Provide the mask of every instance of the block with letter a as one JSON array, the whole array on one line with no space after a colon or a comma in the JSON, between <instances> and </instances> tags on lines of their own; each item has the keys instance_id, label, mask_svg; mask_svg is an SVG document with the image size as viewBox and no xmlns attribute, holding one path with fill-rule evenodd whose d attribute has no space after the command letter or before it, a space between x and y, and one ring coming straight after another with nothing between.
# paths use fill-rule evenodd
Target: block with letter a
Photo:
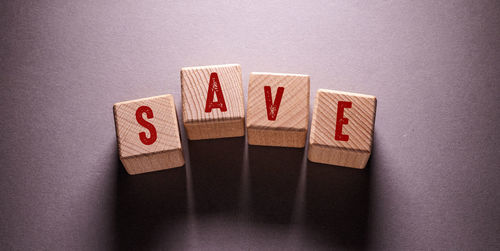
<instances>
[{"instance_id":1,"label":"block with letter a","mask_svg":"<svg viewBox=\"0 0 500 251\"><path fill-rule=\"evenodd\" d=\"M234 64L228 65L220 65L193 67L185 67L181 69L182 104L183 112L183 120L187 135L189 140L196 140L244 136L244 103L242 82L241 69L240 65Z\"/></svg>"},{"instance_id":2,"label":"block with letter a","mask_svg":"<svg viewBox=\"0 0 500 251\"><path fill-rule=\"evenodd\" d=\"M309 119L309 102L310 80L309 75L266 73L251 73L249 81L248 94L247 126L248 134L248 144L254 145L292 147L300 148L305 146Z\"/></svg>"},{"instance_id":3,"label":"block with letter a","mask_svg":"<svg viewBox=\"0 0 500 251\"><path fill-rule=\"evenodd\" d=\"M309 143L308 155L308 159L313 162L363 169L366 165L371 153L376 109L376 97L368 95L353 93L320 89L317 93L315 98Z\"/></svg>"},{"instance_id":4,"label":"block with letter a","mask_svg":"<svg viewBox=\"0 0 500 251\"><path fill-rule=\"evenodd\" d=\"M117 140L120 159L129 174L137 174L156 171L185 165L182 150L179 129L174 100L171 94L117 103L113 107Z\"/></svg>"}]
</instances>

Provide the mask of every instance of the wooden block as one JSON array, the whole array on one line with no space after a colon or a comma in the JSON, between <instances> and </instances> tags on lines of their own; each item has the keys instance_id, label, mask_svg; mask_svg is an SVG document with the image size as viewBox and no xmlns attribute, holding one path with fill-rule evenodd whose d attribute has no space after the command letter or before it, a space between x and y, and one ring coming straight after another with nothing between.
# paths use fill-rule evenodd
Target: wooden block
<instances>
[{"instance_id":1,"label":"wooden block","mask_svg":"<svg viewBox=\"0 0 500 251\"><path fill-rule=\"evenodd\" d=\"M314 105L309 144L308 155L308 159L313 162L363 169L368 161L371 153L376 107L376 97L367 95L345 92L326 90L322 89L317 92Z\"/></svg>"},{"instance_id":2,"label":"wooden block","mask_svg":"<svg viewBox=\"0 0 500 251\"><path fill-rule=\"evenodd\" d=\"M248 94L247 124L248 136L248 143L252 145L276 146L287 147L295 147L300 148L305 146L309 119L309 108L310 80L308 75L264 73L251 73L249 81Z\"/></svg>"},{"instance_id":3,"label":"wooden block","mask_svg":"<svg viewBox=\"0 0 500 251\"><path fill-rule=\"evenodd\" d=\"M186 67L181 69L182 100L183 110L183 121L187 133L188 139L193 140L207 139L244 136L244 103L242 82L241 69L240 65L236 64L230 65L222 65L191 67Z\"/></svg>"},{"instance_id":4,"label":"wooden block","mask_svg":"<svg viewBox=\"0 0 500 251\"><path fill-rule=\"evenodd\" d=\"M166 169L185 165L182 151L178 124L174 100L171 94L117 103L113 107L117 140L120 159L129 174L136 174Z\"/></svg>"}]
</instances>

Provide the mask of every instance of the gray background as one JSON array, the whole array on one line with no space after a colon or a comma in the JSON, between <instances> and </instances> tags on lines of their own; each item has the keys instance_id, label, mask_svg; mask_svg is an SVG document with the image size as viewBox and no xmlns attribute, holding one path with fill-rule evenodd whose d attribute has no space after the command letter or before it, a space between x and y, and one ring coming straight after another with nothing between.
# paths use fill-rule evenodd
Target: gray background
<instances>
[{"instance_id":1,"label":"gray background","mask_svg":"<svg viewBox=\"0 0 500 251\"><path fill-rule=\"evenodd\" d=\"M500 4L496 1L317 1L246 1L183 2L148 1L1 1L0 6L0 115L1 144L0 173L0 248L5 249L214 249L302 249L341 248L364 249L500 249L499 145L500 53ZM244 138L188 142L182 129L186 167L138 176L128 176L118 160L112 110L112 103L168 93L174 94L179 116L181 111L179 70L182 66L238 63L242 65L245 93L250 71L301 73L311 75L311 105L317 89L324 88L376 95L378 99L374 151L366 171L309 163L304 156L307 150L247 146Z\"/></svg>"}]
</instances>

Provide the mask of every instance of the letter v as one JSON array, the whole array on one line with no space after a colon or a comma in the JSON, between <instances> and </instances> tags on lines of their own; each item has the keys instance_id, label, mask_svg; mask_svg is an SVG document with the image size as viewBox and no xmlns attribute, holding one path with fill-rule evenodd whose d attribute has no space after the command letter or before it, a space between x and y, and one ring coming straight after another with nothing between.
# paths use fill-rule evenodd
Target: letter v
<instances>
[{"instance_id":1,"label":"letter v","mask_svg":"<svg viewBox=\"0 0 500 251\"><path fill-rule=\"evenodd\" d=\"M267 110L268 120L275 121L278 113L279 108L283 94L284 90L284 87L278 87L275 100L273 104L272 100L271 87L269 86L264 86L265 97L266 105Z\"/></svg>"}]
</instances>

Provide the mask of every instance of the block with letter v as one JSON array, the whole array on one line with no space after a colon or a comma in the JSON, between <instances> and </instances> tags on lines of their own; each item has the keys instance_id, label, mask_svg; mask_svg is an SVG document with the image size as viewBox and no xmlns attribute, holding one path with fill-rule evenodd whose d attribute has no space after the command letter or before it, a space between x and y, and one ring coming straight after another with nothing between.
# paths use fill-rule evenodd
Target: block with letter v
<instances>
[{"instance_id":1,"label":"block with letter v","mask_svg":"<svg viewBox=\"0 0 500 251\"><path fill-rule=\"evenodd\" d=\"M254 145L292 147L300 148L305 146L309 116L309 102L310 80L308 75L267 73L251 73L249 82L248 93L247 127L248 133L248 144Z\"/></svg>"}]
</instances>

